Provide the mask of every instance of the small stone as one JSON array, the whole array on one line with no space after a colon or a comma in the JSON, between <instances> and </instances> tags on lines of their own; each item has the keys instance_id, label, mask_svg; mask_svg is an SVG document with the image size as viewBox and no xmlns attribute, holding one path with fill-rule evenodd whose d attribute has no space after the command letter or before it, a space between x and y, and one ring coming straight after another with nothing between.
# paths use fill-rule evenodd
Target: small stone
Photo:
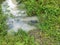
<instances>
[{"instance_id":1,"label":"small stone","mask_svg":"<svg viewBox=\"0 0 60 45\"><path fill-rule=\"evenodd\" d=\"M35 20L32 20L29 22L34 23L39 23Z\"/></svg>"}]
</instances>

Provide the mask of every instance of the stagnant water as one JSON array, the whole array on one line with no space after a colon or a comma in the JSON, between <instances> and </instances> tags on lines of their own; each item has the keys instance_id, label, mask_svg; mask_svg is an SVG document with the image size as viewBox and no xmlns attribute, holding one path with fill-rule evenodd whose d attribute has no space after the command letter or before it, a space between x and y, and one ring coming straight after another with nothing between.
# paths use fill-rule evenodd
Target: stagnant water
<instances>
[{"instance_id":1,"label":"stagnant water","mask_svg":"<svg viewBox=\"0 0 60 45\"><path fill-rule=\"evenodd\" d=\"M19 10L17 4L16 0L7 0L3 2L2 5L2 10L7 17L8 15L7 24L9 27L9 31L8 32L12 31L12 30L16 32L19 30L17 29L23 29L21 30L27 31L32 30L36 28L35 26L32 26L27 23L30 19L30 21L33 20L37 19L36 20L38 19L36 17L32 18L34 17L30 18L26 18L27 15L25 10ZM12 18L12 16L13 16L13 17ZM28 21L28 19L29 19L29 20ZM26 21L27 21L27 22L26 23Z\"/></svg>"}]
</instances>

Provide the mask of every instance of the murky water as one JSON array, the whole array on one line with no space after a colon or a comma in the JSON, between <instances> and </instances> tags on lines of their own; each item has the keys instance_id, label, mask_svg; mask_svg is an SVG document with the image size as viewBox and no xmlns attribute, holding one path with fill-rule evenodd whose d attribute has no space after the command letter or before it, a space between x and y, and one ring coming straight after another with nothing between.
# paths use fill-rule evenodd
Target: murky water
<instances>
[{"instance_id":1,"label":"murky water","mask_svg":"<svg viewBox=\"0 0 60 45\"><path fill-rule=\"evenodd\" d=\"M20 19L22 19L27 16L26 11L24 10L20 10L16 7L19 7L17 6L17 2L15 0L11 1L13 0L5 0L7 1L3 2L2 6L2 10L7 17L8 15L7 24L9 27L9 31L8 32L12 30L16 32L19 30L17 29L23 29L21 30L27 31L35 29L37 27L31 26L25 22ZM13 16L15 17L11 17L11 15ZM14 1L15 1L15 2L14 3Z\"/></svg>"}]
</instances>

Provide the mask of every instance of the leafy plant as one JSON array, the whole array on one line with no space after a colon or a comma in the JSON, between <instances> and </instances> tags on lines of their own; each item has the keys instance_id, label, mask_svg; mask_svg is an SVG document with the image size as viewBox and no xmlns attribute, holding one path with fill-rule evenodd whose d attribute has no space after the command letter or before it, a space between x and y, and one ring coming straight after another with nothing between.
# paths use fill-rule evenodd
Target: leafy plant
<instances>
[{"instance_id":1,"label":"leafy plant","mask_svg":"<svg viewBox=\"0 0 60 45\"><path fill-rule=\"evenodd\" d=\"M36 15L38 17L39 21L38 28L43 32L47 34L49 34L47 35L53 38L57 41L60 41L60 35L59 37L60 33L60 20L59 22L60 16L60 8L59 4L60 6L59 0L55 1L57 0L28 0L24 2L24 3L26 7L28 16L31 16Z\"/></svg>"},{"instance_id":2,"label":"leafy plant","mask_svg":"<svg viewBox=\"0 0 60 45\"><path fill-rule=\"evenodd\" d=\"M1 8L1 4L0 7L0 35L3 34L7 34L5 33L8 28L7 27L6 22L7 16L2 13Z\"/></svg>"}]
</instances>

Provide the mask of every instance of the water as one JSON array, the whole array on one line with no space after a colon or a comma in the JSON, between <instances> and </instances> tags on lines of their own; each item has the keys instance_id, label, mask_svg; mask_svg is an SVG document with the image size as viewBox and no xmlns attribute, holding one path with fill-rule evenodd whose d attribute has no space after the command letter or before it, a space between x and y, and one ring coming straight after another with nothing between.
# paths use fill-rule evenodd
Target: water
<instances>
[{"instance_id":1,"label":"water","mask_svg":"<svg viewBox=\"0 0 60 45\"><path fill-rule=\"evenodd\" d=\"M26 20L27 20L29 21L31 19L28 20L28 19L24 20L24 17L28 16L27 15L25 10L19 10L17 4L16 0L5 0L7 1L3 2L2 6L2 10L7 17L8 15L7 24L9 27L9 28L8 32L12 31L12 30L16 32L19 30L17 29L21 29L27 32L28 31L35 29L37 28L34 26L32 26L27 23L26 24ZM11 15L13 16L15 17L11 17ZM35 19L36 19L36 18L35 17Z\"/></svg>"}]
</instances>

